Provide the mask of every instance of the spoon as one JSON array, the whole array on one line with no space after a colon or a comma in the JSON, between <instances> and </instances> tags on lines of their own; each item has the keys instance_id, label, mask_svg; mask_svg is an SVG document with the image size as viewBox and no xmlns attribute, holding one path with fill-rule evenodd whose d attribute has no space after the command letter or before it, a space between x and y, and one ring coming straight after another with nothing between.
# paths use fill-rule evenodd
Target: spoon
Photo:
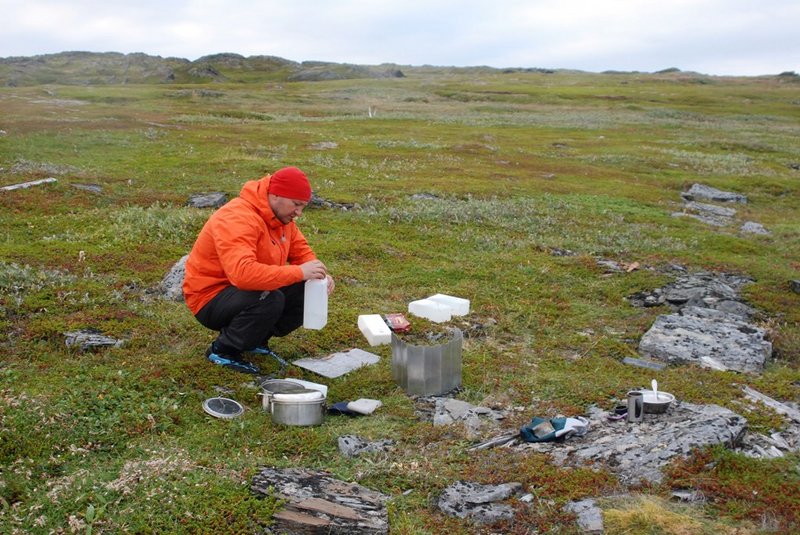
<instances>
[{"instance_id":1,"label":"spoon","mask_svg":"<svg viewBox=\"0 0 800 535\"><path fill-rule=\"evenodd\" d=\"M651 383L652 389L654 393L656 403L657 401L658 403L658 385L656 380L652 379Z\"/></svg>"}]
</instances>

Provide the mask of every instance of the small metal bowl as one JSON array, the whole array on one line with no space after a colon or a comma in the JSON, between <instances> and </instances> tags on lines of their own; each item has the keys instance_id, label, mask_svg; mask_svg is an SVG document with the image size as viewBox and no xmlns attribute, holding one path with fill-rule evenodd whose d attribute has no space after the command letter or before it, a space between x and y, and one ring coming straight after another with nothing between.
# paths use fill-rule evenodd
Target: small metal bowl
<instances>
[{"instance_id":1,"label":"small metal bowl","mask_svg":"<svg viewBox=\"0 0 800 535\"><path fill-rule=\"evenodd\" d=\"M642 390L643 397L644 413L653 414L660 414L665 413L672 403L674 403L676 398L673 394L666 392L658 391L656 400L656 393L651 390Z\"/></svg>"}]
</instances>

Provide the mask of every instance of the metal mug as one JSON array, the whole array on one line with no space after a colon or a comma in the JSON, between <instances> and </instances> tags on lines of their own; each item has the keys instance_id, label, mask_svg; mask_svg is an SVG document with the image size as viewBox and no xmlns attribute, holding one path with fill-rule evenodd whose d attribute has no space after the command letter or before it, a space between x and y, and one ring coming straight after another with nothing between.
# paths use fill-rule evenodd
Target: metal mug
<instances>
[{"instance_id":1,"label":"metal mug","mask_svg":"<svg viewBox=\"0 0 800 535\"><path fill-rule=\"evenodd\" d=\"M643 421L644 408L643 397L643 393L640 391L629 391L627 401L627 421L629 422L638 423Z\"/></svg>"}]
</instances>

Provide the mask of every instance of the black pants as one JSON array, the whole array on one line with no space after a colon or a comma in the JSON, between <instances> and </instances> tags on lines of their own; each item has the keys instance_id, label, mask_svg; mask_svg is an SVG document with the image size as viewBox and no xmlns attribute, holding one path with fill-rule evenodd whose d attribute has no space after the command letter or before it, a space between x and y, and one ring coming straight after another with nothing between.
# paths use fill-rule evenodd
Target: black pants
<instances>
[{"instance_id":1,"label":"black pants","mask_svg":"<svg viewBox=\"0 0 800 535\"><path fill-rule=\"evenodd\" d=\"M235 357L242 352L266 344L271 336L285 336L299 327L303 323L304 281L272 291L245 291L232 286L226 288L218 294L195 315L198 321L207 328L221 332L214 343L216 352Z\"/></svg>"}]
</instances>

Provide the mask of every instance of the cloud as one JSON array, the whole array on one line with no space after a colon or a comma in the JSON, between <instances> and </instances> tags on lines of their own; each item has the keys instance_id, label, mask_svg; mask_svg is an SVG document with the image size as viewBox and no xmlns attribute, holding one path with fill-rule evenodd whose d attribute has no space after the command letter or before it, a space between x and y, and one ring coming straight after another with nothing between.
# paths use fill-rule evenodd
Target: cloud
<instances>
[{"instance_id":1,"label":"cloud","mask_svg":"<svg viewBox=\"0 0 800 535\"><path fill-rule=\"evenodd\" d=\"M99 0L0 0L0 11L4 14L0 36L0 53L7 55L32 55L72 50L135 52L192 59L222 51L248 55L274 55L298 61L317 60L358 63L380 63L574 68L593 71L612 70L655 70L672 67L716 74L763 74L797 69L800 62L800 33L796 28L800 15L800 4L794 0L671 0L667 2L650 0L463 0L457 3L446 0L340 0L336 2L317 0L241 0L234 2L215 0L136 1Z\"/></svg>"}]
</instances>

